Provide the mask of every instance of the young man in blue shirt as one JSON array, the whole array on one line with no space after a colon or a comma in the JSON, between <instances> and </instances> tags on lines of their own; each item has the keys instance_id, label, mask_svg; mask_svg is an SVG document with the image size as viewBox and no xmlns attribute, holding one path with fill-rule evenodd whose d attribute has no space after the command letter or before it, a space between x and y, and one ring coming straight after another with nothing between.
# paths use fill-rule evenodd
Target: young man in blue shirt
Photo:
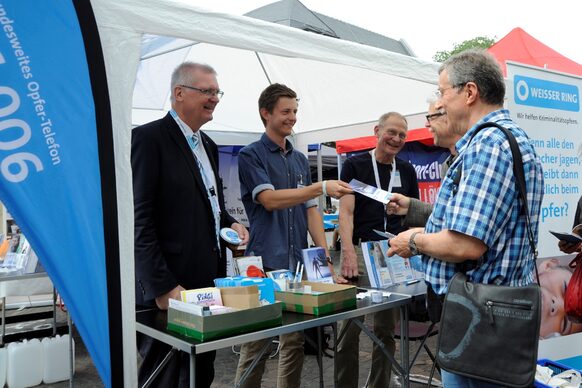
<instances>
[{"instance_id":1,"label":"young man in blue shirt","mask_svg":"<svg viewBox=\"0 0 582 388\"><path fill-rule=\"evenodd\" d=\"M352 191L349 185L341 181L325 181L312 184L309 165L306 156L294 149L287 137L293 133L298 107L297 95L293 90L282 84L272 84L263 91L259 99L259 112L266 129L260 140L245 147L239 152L239 174L242 200L249 219L251 233L246 253L250 255L261 255L265 270L294 269L302 257L302 249L307 248L307 231L311 236L316 246L323 247L328 255L322 219L314 199L320 195L328 195L338 198ZM297 332L280 336L280 352L277 387L299 387L303 362L303 332ZM236 377L237 382L268 340L243 344ZM263 358L245 381L243 387L259 387L266 362Z\"/></svg>"}]
</instances>

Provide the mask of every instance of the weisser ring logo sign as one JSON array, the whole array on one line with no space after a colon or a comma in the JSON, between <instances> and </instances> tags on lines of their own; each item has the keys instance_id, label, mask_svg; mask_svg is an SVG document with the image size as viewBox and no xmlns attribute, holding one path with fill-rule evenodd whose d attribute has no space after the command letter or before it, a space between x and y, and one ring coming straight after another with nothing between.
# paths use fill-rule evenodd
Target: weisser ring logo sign
<instances>
[{"instance_id":1,"label":"weisser ring logo sign","mask_svg":"<svg viewBox=\"0 0 582 388\"><path fill-rule=\"evenodd\" d=\"M575 85L560 83L541 79L516 75L514 78L514 98L516 104L568 111L576 112L580 112L579 93L579 88Z\"/></svg>"}]
</instances>

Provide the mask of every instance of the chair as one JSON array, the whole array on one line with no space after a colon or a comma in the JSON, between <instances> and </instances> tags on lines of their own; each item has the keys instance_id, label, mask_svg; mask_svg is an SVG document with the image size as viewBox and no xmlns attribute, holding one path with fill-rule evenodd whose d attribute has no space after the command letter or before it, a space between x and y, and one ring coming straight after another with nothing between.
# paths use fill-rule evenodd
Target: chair
<instances>
[{"instance_id":1,"label":"chair","mask_svg":"<svg viewBox=\"0 0 582 388\"><path fill-rule=\"evenodd\" d=\"M417 359L422 349L424 349L432 362L431 374L430 378L422 375L410 375L410 380L416 382L423 383L427 383L432 380L431 385L438 386L442 386L441 382L432 379L435 367L440 370L437 365L435 356L426 343L427 339L438 334L438 324L430 321L423 322L411 320L409 322L409 342L420 342L409 365L409 371L411 370ZM395 338L400 340L400 322L398 322L395 328Z\"/></svg>"}]
</instances>

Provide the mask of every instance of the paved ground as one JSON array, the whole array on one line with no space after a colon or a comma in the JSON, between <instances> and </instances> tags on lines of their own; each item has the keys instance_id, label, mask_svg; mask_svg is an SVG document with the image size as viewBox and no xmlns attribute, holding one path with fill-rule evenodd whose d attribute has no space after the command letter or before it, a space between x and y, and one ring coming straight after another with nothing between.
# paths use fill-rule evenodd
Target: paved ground
<instances>
[{"instance_id":1,"label":"paved ground","mask_svg":"<svg viewBox=\"0 0 582 388\"><path fill-rule=\"evenodd\" d=\"M74 381L74 387L86 388L103 386L81 340L77 336L76 341L76 371ZM238 357L231 349L223 349L218 351L215 366L217 372L215 380L212 386L218 388L232 387L234 383L234 378ZM366 381L371 359L371 342L368 337L362 334L360 344L360 367L359 386L363 387ZM315 356L308 355L305 360L302 377L302 387L318 387L319 383L317 362ZM276 376L277 362L276 357L267 362L266 369L263 380L263 387L276 387ZM413 375L429 375L431 364L426 352L422 351L412 371ZM323 362L324 376L324 387L333 387L333 359L325 357ZM64 388L69 386L69 381L54 384L42 385L43 387ZM434 351L436 344L436 336L428 340L429 348ZM426 386L426 384L412 383L410 387L419 387ZM411 343L411 354L413 354L417 346L415 343ZM397 360L399 351L397 347Z\"/></svg>"}]
</instances>

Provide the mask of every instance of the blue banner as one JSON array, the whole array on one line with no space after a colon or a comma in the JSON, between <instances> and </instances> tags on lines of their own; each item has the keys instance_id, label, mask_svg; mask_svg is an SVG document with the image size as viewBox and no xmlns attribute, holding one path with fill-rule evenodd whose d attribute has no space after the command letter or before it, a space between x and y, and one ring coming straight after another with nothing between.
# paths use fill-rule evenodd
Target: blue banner
<instances>
[{"instance_id":1,"label":"blue banner","mask_svg":"<svg viewBox=\"0 0 582 388\"><path fill-rule=\"evenodd\" d=\"M577 112L580 111L579 89L576 85L561 83L544 79L516 75L514 78L514 98L516 104L537 107Z\"/></svg>"},{"instance_id":2,"label":"blue banner","mask_svg":"<svg viewBox=\"0 0 582 388\"><path fill-rule=\"evenodd\" d=\"M433 204L434 203L441 183L441 166L450 154L449 150L439 147L425 145L419 142L407 142L398 155L399 158L409 161L414 166L417 176L419 191L420 200Z\"/></svg>"},{"instance_id":3,"label":"blue banner","mask_svg":"<svg viewBox=\"0 0 582 388\"><path fill-rule=\"evenodd\" d=\"M99 146L106 146L111 142L98 136L98 119L103 113L101 109L96 114L95 80L89 70L83 32L91 31L93 42L100 51L99 41L89 1L42 1L20 0L0 4L0 198L28 239L63 299L105 385L110 387L112 379L110 345L110 317L110 312L108 289L106 250L102 183L109 184L108 190L115 190L115 182L102 182L102 171L111 171L113 153L106 162L99 160ZM111 130L106 82L101 82L105 120L99 124ZM83 12L93 26L81 26L75 6ZM102 57L100 52L91 66L102 65ZM117 222L115 214L108 219ZM115 268L115 261L108 265Z\"/></svg>"}]
</instances>

